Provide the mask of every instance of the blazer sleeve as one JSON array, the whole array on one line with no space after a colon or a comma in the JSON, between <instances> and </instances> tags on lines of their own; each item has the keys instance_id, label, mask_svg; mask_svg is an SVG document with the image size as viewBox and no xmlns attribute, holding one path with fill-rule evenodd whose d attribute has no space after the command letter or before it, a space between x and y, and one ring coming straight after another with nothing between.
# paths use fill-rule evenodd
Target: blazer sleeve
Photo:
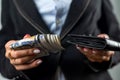
<instances>
[{"instance_id":1,"label":"blazer sleeve","mask_svg":"<svg viewBox=\"0 0 120 80\"><path fill-rule=\"evenodd\" d=\"M119 41L120 43L120 34L119 36L120 32L120 29L119 24L114 13L112 4L111 4L110 0L102 0L102 3L101 16L100 20L98 22L98 28L100 29L101 33L104 33L109 35L111 39L116 40L114 41ZM90 68L96 72L103 70L107 70L107 69L112 67L119 63L120 61L120 51L115 51L115 55L112 56L110 61L101 63L98 63L94 62L96 63L88 61L87 63Z\"/></svg>"},{"instance_id":2,"label":"blazer sleeve","mask_svg":"<svg viewBox=\"0 0 120 80\"><path fill-rule=\"evenodd\" d=\"M10 9L9 0L2 0L2 4L1 19L1 23L2 25L0 31L0 72L4 77L11 78L14 76L16 76L20 73L16 71L14 67L10 64L10 62L5 56L5 47L4 46L7 41L11 39L15 39L14 30L14 26L10 17L10 11L9 7Z\"/></svg>"},{"instance_id":3,"label":"blazer sleeve","mask_svg":"<svg viewBox=\"0 0 120 80\"><path fill-rule=\"evenodd\" d=\"M100 28L102 33L105 33L109 35L111 39L115 40L116 41L120 42L120 34L119 36L120 32L120 29L119 22L118 22L114 13L112 5L110 1L111 0L101 0L103 1L102 6L102 16L100 22L98 23L99 27ZM116 51L115 54L111 59L111 66L113 66L119 63L120 61L120 51Z\"/></svg>"}]
</instances>

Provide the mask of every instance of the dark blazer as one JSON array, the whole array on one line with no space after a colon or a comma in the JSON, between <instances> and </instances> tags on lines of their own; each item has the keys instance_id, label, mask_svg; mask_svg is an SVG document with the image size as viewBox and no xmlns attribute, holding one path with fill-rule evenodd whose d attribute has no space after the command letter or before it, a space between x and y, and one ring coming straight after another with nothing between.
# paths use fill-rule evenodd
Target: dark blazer
<instances>
[{"instance_id":1,"label":"dark blazer","mask_svg":"<svg viewBox=\"0 0 120 80\"><path fill-rule=\"evenodd\" d=\"M9 60L5 58L5 51L4 46L7 41L13 39L20 39L26 34L36 35L37 34L44 34L51 33L48 28L44 21L42 20L41 16L38 12L36 7L32 0L2 0L2 28L0 31L0 71L2 75L8 78L13 78L17 80L53 80L55 79L56 71L57 67L59 66L63 72L66 78L66 80L112 80L107 71L107 69L116 64L120 61L120 56L119 52L115 52L117 53L110 59L112 60L108 62L98 63L93 63L87 60L87 58L76 49L74 45L71 45L66 43L68 33L69 34L76 34L87 35L91 34L95 36L101 33L105 33L109 35L110 37L111 38L115 40L120 41L120 32L119 28L118 23L112 11L112 7L110 1L108 0L73 0L70 10L60 35L61 39L61 42L65 49L65 50L60 53L56 54L51 54L50 56L42 57L43 61L41 65L36 68L30 69L31 70L18 71L10 64Z\"/></svg>"}]
</instances>

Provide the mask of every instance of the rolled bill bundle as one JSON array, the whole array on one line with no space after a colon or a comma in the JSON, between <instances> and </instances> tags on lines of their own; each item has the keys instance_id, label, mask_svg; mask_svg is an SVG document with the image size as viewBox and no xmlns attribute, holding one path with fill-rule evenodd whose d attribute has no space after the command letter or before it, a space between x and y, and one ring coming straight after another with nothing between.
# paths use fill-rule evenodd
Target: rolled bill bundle
<instances>
[{"instance_id":1,"label":"rolled bill bundle","mask_svg":"<svg viewBox=\"0 0 120 80\"><path fill-rule=\"evenodd\" d=\"M19 40L16 42L10 45L10 48L15 50L20 49L26 49L36 47L36 48L40 48L41 52L46 55L49 53L56 53L64 49L61 44L60 39L60 37L58 35L54 34L39 34L32 36L32 37Z\"/></svg>"}]
</instances>

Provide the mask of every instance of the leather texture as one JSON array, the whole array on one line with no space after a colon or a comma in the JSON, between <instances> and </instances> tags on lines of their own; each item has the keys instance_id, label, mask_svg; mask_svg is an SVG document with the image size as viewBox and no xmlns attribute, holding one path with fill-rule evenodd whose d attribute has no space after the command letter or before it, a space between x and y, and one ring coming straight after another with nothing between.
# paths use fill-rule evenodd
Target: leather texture
<instances>
[{"instance_id":1,"label":"leather texture","mask_svg":"<svg viewBox=\"0 0 120 80\"><path fill-rule=\"evenodd\" d=\"M67 41L68 43L73 44L78 44L80 46L89 48L98 49L105 50L109 50L120 51L120 43L116 41L109 39L96 37L94 36L78 35L74 34L73 34L68 35L69 39Z\"/></svg>"}]
</instances>

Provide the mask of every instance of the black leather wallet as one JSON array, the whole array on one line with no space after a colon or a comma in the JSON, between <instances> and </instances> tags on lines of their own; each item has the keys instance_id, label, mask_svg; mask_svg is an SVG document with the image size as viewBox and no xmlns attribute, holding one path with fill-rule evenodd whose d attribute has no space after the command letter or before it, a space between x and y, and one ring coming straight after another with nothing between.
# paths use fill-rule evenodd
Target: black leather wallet
<instances>
[{"instance_id":1,"label":"black leather wallet","mask_svg":"<svg viewBox=\"0 0 120 80\"><path fill-rule=\"evenodd\" d=\"M120 43L116 41L109 39L105 39L93 36L79 35L73 34L69 34L68 37L67 43L74 44L76 45L77 44L81 46L81 47L85 47L89 48L98 49L107 50L120 51Z\"/></svg>"}]
</instances>

